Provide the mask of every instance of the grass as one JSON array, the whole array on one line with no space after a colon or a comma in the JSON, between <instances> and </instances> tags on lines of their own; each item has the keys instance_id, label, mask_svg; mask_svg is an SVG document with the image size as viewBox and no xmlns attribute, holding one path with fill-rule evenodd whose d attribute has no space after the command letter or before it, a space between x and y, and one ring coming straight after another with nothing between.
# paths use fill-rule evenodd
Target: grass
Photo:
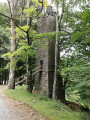
<instances>
[{"instance_id":1,"label":"grass","mask_svg":"<svg viewBox=\"0 0 90 120\"><path fill-rule=\"evenodd\" d=\"M42 95L35 94L33 95L28 92L25 91L25 87L19 87L21 86L15 88L17 89L14 90L6 90L4 91L7 96L16 100L27 104L33 108L37 111L42 115L49 118L49 119L54 120L87 120L86 115L84 113L77 111L72 111L70 108L63 104L59 101L52 100L52 102L49 98Z\"/></svg>"}]
</instances>

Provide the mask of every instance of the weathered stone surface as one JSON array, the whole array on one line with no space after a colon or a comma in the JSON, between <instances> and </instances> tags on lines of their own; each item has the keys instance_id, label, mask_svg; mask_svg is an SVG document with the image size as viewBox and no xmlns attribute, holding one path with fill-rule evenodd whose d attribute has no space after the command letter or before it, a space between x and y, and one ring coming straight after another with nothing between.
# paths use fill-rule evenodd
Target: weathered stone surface
<instances>
[{"instance_id":1,"label":"weathered stone surface","mask_svg":"<svg viewBox=\"0 0 90 120\"><path fill-rule=\"evenodd\" d=\"M35 91L36 91L43 94L48 96L51 97L52 97L53 82L54 80L54 64L55 58L54 60L55 50L55 38L56 37L52 38L52 40L48 38L42 38L44 39L40 40L40 44L38 45L37 54L36 63L36 67L40 66L40 61L43 61L43 69L42 73L40 73L36 74L35 79L35 87L34 85ZM38 33L52 32L56 30L56 28L55 17L51 15L47 16L49 17L42 16L44 17L38 20L38 24L37 29L38 27Z\"/></svg>"}]
</instances>

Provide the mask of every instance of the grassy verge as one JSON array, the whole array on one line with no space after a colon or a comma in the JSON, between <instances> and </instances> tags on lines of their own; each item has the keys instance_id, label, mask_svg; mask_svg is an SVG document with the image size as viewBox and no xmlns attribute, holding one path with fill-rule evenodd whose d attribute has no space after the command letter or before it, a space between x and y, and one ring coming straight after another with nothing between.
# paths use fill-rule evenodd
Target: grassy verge
<instances>
[{"instance_id":1,"label":"grassy verge","mask_svg":"<svg viewBox=\"0 0 90 120\"><path fill-rule=\"evenodd\" d=\"M7 96L16 100L27 104L32 107L42 115L47 117L52 120L87 120L86 115L84 113L77 111L73 111L68 107L60 102L61 101L56 101L54 100L52 101L48 98L44 96L36 94L33 95L25 91L25 87L20 87L20 86L18 87L14 90L6 90L4 91Z\"/></svg>"}]
</instances>

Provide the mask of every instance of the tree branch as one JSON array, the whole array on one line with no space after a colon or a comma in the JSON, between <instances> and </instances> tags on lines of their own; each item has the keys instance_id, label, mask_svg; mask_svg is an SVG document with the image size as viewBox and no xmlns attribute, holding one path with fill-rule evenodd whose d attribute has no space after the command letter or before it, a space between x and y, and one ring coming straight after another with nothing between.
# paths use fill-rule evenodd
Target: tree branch
<instances>
[{"instance_id":1,"label":"tree branch","mask_svg":"<svg viewBox=\"0 0 90 120\"><path fill-rule=\"evenodd\" d=\"M43 5L43 0L42 1L38 0L38 2L42 4L42 6L40 10L36 16L36 17L42 12L44 4Z\"/></svg>"},{"instance_id":2,"label":"tree branch","mask_svg":"<svg viewBox=\"0 0 90 120\"><path fill-rule=\"evenodd\" d=\"M0 47L1 47L9 51L10 53L11 51L9 49L4 46L1 45Z\"/></svg>"},{"instance_id":3,"label":"tree branch","mask_svg":"<svg viewBox=\"0 0 90 120\"><path fill-rule=\"evenodd\" d=\"M61 22L63 17L64 11L64 0L63 0L62 7L62 11L59 21L59 32L60 30Z\"/></svg>"},{"instance_id":4,"label":"tree branch","mask_svg":"<svg viewBox=\"0 0 90 120\"><path fill-rule=\"evenodd\" d=\"M28 29L27 32L28 33L31 27L32 22L32 18L30 16L30 24Z\"/></svg>"},{"instance_id":5,"label":"tree branch","mask_svg":"<svg viewBox=\"0 0 90 120\"><path fill-rule=\"evenodd\" d=\"M11 1L7 0L9 7L10 12L11 14L11 9L10 2ZM12 13L11 16L12 18Z\"/></svg>"},{"instance_id":6,"label":"tree branch","mask_svg":"<svg viewBox=\"0 0 90 120\"><path fill-rule=\"evenodd\" d=\"M21 30L26 33L29 32L29 31L31 27L31 25L26 32L25 30L24 30L19 26L18 25L15 20L15 19L12 18L12 14L11 17L8 16L4 14L0 13L0 15L1 15L9 19L10 19L14 20L16 27L17 27ZM38 13L35 17L36 17L42 12L43 8L43 0L42 1L38 0L38 2L42 4L42 7ZM7 0L9 5L10 11L11 12L10 2L11 1Z\"/></svg>"},{"instance_id":7,"label":"tree branch","mask_svg":"<svg viewBox=\"0 0 90 120\"><path fill-rule=\"evenodd\" d=\"M15 22L16 27L17 27L24 32L26 33L28 32L24 30L19 26L18 25L15 20L16 19L13 19L13 18L1 13L0 14L1 15L9 19L10 19L14 20Z\"/></svg>"}]
</instances>

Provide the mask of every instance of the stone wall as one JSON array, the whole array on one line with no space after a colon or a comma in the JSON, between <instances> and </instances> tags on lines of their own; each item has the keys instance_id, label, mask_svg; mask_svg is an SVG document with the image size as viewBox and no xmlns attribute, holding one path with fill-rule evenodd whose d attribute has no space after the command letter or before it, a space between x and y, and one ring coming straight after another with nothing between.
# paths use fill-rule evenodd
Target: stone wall
<instances>
[{"instance_id":1,"label":"stone wall","mask_svg":"<svg viewBox=\"0 0 90 120\"><path fill-rule=\"evenodd\" d=\"M35 91L38 91L36 92L41 93L47 96L52 97L52 92L54 77L54 64L55 58L54 60L55 50L55 37L52 38L52 40L46 37L47 38L42 38L39 43L37 51L36 66L37 67L41 66L40 65L40 62L43 62L43 70L41 74L41 72L36 74L35 79L35 87L34 85ZM49 17L42 16L44 17L38 20L37 30L38 28L38 33L52 32L56 30L56 28L55 17L51 15L47 16Z\"/></svg>"}]
</instances>

